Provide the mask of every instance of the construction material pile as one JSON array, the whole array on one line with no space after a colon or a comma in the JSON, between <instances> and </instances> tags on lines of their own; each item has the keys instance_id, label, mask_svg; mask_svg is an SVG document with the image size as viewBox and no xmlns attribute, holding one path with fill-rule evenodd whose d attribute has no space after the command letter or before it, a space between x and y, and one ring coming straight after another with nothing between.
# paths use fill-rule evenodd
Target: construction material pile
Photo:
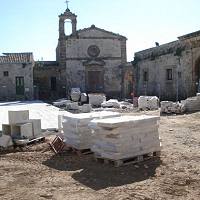
<instances>
[{"instance_id":1,"label":"construction material pile","mask_svg":"<svg viewBox=\"0 0 200 200\"><path fill-rule=\"evenodd\" d=\"M182 100L181 103L186 105L186 107L187 111L191 112L196 111L200 111L200 93L197 93L197 96L188 98L186 100Z\"/></svg>"},{"instance_id":2,"label":"construction material pile","mask_svg":"<svg viewBox=\"0 0 200 200\"><path fill-rule=\"evenodd\" d=\"M162 101L161 104L161 113L168 113L168 114L172 113L181 114L179 113L184 113L186 109L186 106L185 105L178 102L174 103L176 102L168 101Z\"/></svg>"},{"instance_id":3,"label":"construction material pile","mask_svg":"<svg viewBox=\"0 0 200 200\"><path fill-rule=\"evenodd\" d=\"M120 114L116 112L103 111L101 112L84 113L78 114L73 114L69 116L63 116L63 132L64 138L66 141L67 145L74 148L79 150L88 149L92 146L92 141L91 130L88 126L89 123L94 119L99 119L112 117L116 117L120 116Z\"/></svg>"},{"instance_id":4,"label":"construction material pile","mask_svg":"<svg viewBox=\"0 0 200 200\"><path fill-rule=\"evenodd\" d=\"M143 110L149 110L158 109L159 105L159 99L155 96L140 96L138 99L138 109Z\"/></svg>"},{"instance_id":5,"label":"construction material pile","mask_svg":"<svg viewBox=\"0 0 200 200\"><path fill-rule=\"evenodd\" d=\"M9 124L2 124L2 137L0 137L0 146L6 147L12 145L12 140L16 142L22 142L22 140L28 140L34 138L38 137L36 136L41 136L42 132L41 131L41 120L39 119L29 119L29 111L27 110L24 110L20 111L8 111L8 116Z\"/></svg>"},{"instance_id":6,"label":"construction material pile","mask_svg":"<svg viewBox=\"0 0 200 200\"><path fill-rule=\"evenodd\" d=\"M93 106L101 106L101 104L106 102L106 98L105 94L88 94L89 100L89 104L91 104Z\"/></svg>"},{"instance_id":7,"label":"construction material pile","mask_svg":"<svg viewBox=\"0 0 200 200\"><path fill-rule=\"evenodd\" d=\"M158 151L162 149L161 143L161 139L159 138L157 121L160 119L156 116L148 116L142 115L144 116L125 116L114 118L92 120L89 126L92 130L93 141L93 145L91 149L94 153L95 157L100 158L105 158L113 160L125 159Z\"/></svg>"}]
</instances>

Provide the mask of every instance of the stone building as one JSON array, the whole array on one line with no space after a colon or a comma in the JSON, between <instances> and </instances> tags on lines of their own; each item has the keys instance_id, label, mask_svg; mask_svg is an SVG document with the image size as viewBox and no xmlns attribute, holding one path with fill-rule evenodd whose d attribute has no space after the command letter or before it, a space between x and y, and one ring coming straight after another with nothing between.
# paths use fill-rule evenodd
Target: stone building
<instances>
[{"instance_id":1,"label":"stone building","mask_svg":"<svg viewBox=\"0 0 200 200\"><path fill-rule=\"evenodd\" d=\"M34 67L33 54L31 53L4 53L3 56L0 56L0 73L1 71L0 78L0 100L3 101L7 100L11 101L20 100L32 100L33 98L33 65Z\"/></svg>"},{"instance_id":2,"label":"stone building","mask_svg":"<svg viewBox=\"0 0 200 200\"><path fill-rule=\"evenodd\" d=\"M135 93L137 96L144 95L155 95L161 98L161 100L179 100L196 95L197 91L199 90L200 76L200 31L199 31L182 36L178 37L178 40L173 42L142 51L135 53L134 61L132 63L135 71L134 76L135 77L134 88Z\"/></svg>"},{"instance_id":3,"label":"stone building","mask_svg":"<svg viewBox=\"0 0 200 200\"><path fill-rule=\"evenodd\" d=\"M91 27L80 30L76 29L77 20L75 19L78 17L67 8L65 12L59 16L59 34L58 45L56 51L56 62L36 62L36 66L34 68L34 85L38 87L39 98L57 97L66 97L71 88L80 88L81 92L92 93L105 93L109 97L122 97L123 80L122 77L123 71L122 67L126 65L126 37L98 28L93 25ZM70 35L65 35L65 21L70 19L72 27L72 31Z\"/></svg>"}]
</instances>

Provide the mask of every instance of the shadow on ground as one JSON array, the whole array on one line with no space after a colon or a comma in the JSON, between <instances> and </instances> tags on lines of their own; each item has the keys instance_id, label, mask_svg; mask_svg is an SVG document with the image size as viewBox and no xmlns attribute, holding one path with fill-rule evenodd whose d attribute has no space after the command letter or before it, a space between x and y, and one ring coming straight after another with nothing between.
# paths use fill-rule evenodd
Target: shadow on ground
<instances>
[{"instance_id":1,"label":"shadow on ground","mask_svg":"<svg viewBox=\"0 0 200 200\"><path fill-rule=\"evenodd\" d=\"M120 167L115 167L112 163L108 164L100 163L95 162L93 154L89 155L78 156L74 153L68 151L63 153L58 157L55 155L49 159L42 163L51 168L62 171L74 171L74 174L72 174L72 178L82 184L94 190L100 190L105 188L112 187L121 186L127 184L131 184L136 182L140 182L149 178L155 176L156 171L157 167L161 165L162 161L159 157L135 164L132 164Z\"/></svg>"}]
</instances>

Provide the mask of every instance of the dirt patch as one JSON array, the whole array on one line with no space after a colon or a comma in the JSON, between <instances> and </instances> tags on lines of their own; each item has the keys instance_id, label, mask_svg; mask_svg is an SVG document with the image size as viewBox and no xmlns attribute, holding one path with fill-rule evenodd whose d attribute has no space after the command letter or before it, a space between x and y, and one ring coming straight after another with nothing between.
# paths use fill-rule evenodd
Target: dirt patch
<instances>
[{"instance_id":1,"label":"dirt patch","mask_svg":"<svg viewBox=\"0 0 200 200\"><path fill-rule=\"evenodd\" d=\"M162 142L164 148L160 158L155 158L139 163L117 168L110 164L96 163L92 155L77 156L76 154L69 151L61 153L59 158L50 151L48 143L55 137L50 135L45 143L38 144L22 149L5 151L0 153L0 199L26 200L29 199L54 199L58 200L69 199L85 199L89 200L108 199L112 200L115 199L138 199L142 200L165 199L181 199L193 200L200 199L200 126L200 112L191 114L172 116L161 116L159 124L159 131ZM159 115L158 111L152 111L134 112L128 112L128 115L148 114L149 115Z\"/></svg>"}]
</instances>

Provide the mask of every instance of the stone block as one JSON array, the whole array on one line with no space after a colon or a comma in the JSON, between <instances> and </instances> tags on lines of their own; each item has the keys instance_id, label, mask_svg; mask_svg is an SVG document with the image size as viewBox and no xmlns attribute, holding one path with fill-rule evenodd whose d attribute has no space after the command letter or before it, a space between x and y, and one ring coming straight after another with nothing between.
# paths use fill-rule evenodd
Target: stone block
<instances>
[{"instance_id":1,"label":"stone block","mask_svg":"<svg viewBox=\"0 0 200 200\"><path fill-rule=\"evenodd\" d=\"M86 113L92 111L92 108L91 104L84 104L82 107L82 112Z\"/></svg>"},{"instance_id":2,"label":"stone block","mask_svg":"<svg viewBox=\"0 0 200 200\"><path fill-rule=\"evenodd\" d=\"M11 127L11 135L14 136L28 137L32 137L33 136L33 132L32 123L23 123L19 124L13 124Z\"/></svg>"},{"instance_id":3,"label":"stone block","mask_svg":"<svg viewBox=\"0 0 200 200\"><path fill-rule=\"evenodd\" d=\"M37 136L42 134L41 127L41 119L30 119L30 121L32 124L32 126L33 136Z\"/></svg>"},{"instance_id":4,"label":"stone block","mask_svg":"<svg viewBox=\"0 0 200 200\"><path fill-rule=\"evenodd\" d=\"M10 135L11 137L11 125L7 124L2 124L2 134L5 135Z\"/></svg>"},{"instance_id":5,"label":"stone block","mask_svg":"<svg viewBox=\"0 0 200 200\"><path fill-rule=\"evenodd\" d=\"M87 94L85 93L81 93L81 102L86 102L87 100Z\"/></svg>"},{"instance_id":6,"label":"stone block","mask_svg":"<svg viewBox=\"0 0 200 200\"><path fill-rule=\"evenodd\" d=\"M72 102L74 103L69 103L68 106L69 109L74 110L78 110L79 109L78 102Z\"/></svg>"},{"instance_id":7,"label":"stone block","mask_svg":"<svg viewBox=\"0 0 200 200\"><path fill-rule=\"evenodd\" d=\"M89 104L96 106L101 106L101 104L106 102L106 96L103 94L90 94L88 95L89 99Z\"/></svg>"},{"instance_id":8,"label":"stone block","mask_svg":"<svg viewBox=\"0 0 200 200\"><path fill-rule=\"evenodd\" d=\"M13 144L11 136L7 135L4 135L4 133L1 138L0 136L0 146L2 147L6 147L14 145Z\"/></svg>"},{"instance_id":9,"label":"stone block","mask_svg":"<svg viewBox=\"0 0 200 200\"><path fill-rule=\"evenodd\" d=\"M27 110L23 110L19 111L8 111L9 124L13 124L24 123L29 122L29 111Z\"/></svg>"}]
</instances>

